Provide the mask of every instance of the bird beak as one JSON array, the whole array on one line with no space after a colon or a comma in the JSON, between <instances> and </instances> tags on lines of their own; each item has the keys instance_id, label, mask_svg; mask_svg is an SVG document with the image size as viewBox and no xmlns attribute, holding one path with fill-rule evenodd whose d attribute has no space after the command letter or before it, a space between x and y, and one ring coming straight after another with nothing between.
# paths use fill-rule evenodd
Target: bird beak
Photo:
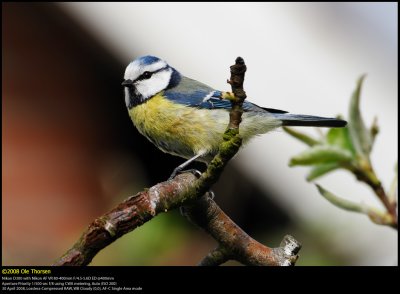
<instances>
[{"instance_id":1,"label":"bird beak","mask_svg":"<svg viewBox=\"0 0 400 294\"><path fill-rule=\"evenodd\" d=\"M133 81L129 79L125 80L124 80L121 85L125 87L132 87L133 85Z\"/></svg>"}]
</instances>

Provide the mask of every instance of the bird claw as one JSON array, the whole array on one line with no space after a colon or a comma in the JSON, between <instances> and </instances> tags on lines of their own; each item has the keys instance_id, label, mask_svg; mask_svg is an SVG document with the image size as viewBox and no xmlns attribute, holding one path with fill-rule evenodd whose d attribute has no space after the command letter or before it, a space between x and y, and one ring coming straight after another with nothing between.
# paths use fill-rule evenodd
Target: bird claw
<instances>
[{"instance_id":1,"label":"bird claw","mask_svg":"<svg viewBox=\"0 0 400 294\"><path fill-rule=\"evenodd\" d=\"M169 178L169 180L171 180L177 175L183 173L189 172L193 174L196 178L200 178L200 177L202 173L198 170L195 169L183 170L179 167L177 167L173 172ZM186 215L184 206L180 206L182 207L179 207L180 213L181 215L186 217L188 215ZM208 193L208 197L209 197L214 200L215 194L211 189L206 193Z\"/></svg>"},{"instance_id":2,"label":"bird claw","mask_svg":"<svg viewBox=\"0 0 400 294\"><path fill-rule=\"evenodd\" d=\"M183 170L180 169L182 168L177 167L170 176L168 180L172 180L174 178L179 174L189 172L193 174L196 178L200 178L201 174L201 172L195 169Z\"/></svg>"},{"instance_id":3,"label":"bird claw","mask_svg":"<svg viewBox=\"0 0 400 294\"><path fill-rule=\"evenodd\" d=\"M184 206L180 206L179 209L181 215L185 217L188 215L186 214Z\"/></svg>"},{"instance_id":4,"label":"bird claw","mask_svg":"<svg viewBox=\"0 0 400 294\"><path fill-rule=\"evenodd\" d=\"M207 193L208 193L208 197L210 197L212 199L216 198L215 197L215 193L210 189Z\"/></svg>"}]
</instances>

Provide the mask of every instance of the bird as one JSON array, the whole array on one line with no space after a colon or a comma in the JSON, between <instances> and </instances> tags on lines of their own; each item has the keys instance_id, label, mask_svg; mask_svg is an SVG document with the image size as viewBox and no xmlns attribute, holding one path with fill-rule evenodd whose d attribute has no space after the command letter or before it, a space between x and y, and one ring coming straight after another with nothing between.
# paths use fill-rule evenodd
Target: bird
<instances>
[{"instance_id":1,"label":"bird","mask_svg":"<svg viewBox=\"0 0 400 294\"><path fill-rule=\"evenodd\" d=\"M186 159L186 161L177 167L172 174L170 179L194 161L199 161L208 164L217 153L229 120L229 112L231 108L231 102L222 98L224 93L196 80L186 77L164 60L153 55L145 55L137 58L131 62L126 67L122 84L124 88L125 103L130 117L137 130L162 151ZM239 133L244 145L257 135L261 135L283 126L341 127L345 127L347 122L340 119L290 113L282 110L262 107L245 100L242 107L244 111L239 129Z\"/></svg>"}]
</instances>

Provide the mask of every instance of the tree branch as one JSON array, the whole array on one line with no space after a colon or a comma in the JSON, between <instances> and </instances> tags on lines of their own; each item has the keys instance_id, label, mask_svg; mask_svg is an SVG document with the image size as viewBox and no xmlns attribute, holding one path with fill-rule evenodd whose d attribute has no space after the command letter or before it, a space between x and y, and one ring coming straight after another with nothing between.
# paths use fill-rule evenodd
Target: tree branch
<instances>
[{"instance_id":1,"label":"tree branch","mask_svg":"<svg viewBox=\"0 0 400 294\"><path fill-rule=\"evenodd\" d=\"M230 259L231 259L231 256L228 251L224 248L220 246L219 246L213 250L198 263L199 266L217 266L224 263Z\"/></svg>"},{"instance_id":2,"label":"tree branch","mask_svg":"<svg viewBox=\"0 0 400 294\"><path fill-rule=\"evenodd\" d=\"M223 263L230 259L234 259L246 265L256 265L281 266L294 265L298 257L297 254L301 248L301 244L290 236L285 236L279 248L270 248L256 241L247 234L227 216L211 198L205 195L192 203L184 206L184 210L185 214L190 221L202 228L214 238L220 245L207 255L198 265L218 265Z\"/></svg>"},{"instance_id":3,"label":"tree branch","mask_svg":"<svg viewBox=\"0 0 400 294\"><path fill-rule=\"evenodd\" d=\"M158 214L175 208L180 206L182 202L195 198L197 194L191 193L196 177L190 173L185 173L177 176L172 180L160 183L148 189L128 198L107 213L96 219L89 225L80 238L64 255L55 261L53 265L61 266L68 265L75 265L80 266L89 264L98 252L125 234L135 229L146 222L150 220Z\"/></svg>"}]
</instances>

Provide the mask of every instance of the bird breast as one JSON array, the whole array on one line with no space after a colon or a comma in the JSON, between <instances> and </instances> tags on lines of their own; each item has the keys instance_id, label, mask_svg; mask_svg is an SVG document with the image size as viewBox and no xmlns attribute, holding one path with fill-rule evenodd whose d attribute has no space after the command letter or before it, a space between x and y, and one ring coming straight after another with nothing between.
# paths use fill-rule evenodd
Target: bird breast
<instances>
[{"instance_id":1,"label":"bird breast","mask_svg":"<svg viewBox=\"0 0 400 294\"><path fill-rule=\"evenodd\" d=\"M222 135L228 123L229 115L227 111L223 110L213 110L199 109L172 102L165 98L159 93L144 103L136 106L129 110L129 114L134 124L141 134L146 137L161 150L168 153L186 158L190 158L199 153L215 153L222 139Z\"/></svg>"}]
</instances>

